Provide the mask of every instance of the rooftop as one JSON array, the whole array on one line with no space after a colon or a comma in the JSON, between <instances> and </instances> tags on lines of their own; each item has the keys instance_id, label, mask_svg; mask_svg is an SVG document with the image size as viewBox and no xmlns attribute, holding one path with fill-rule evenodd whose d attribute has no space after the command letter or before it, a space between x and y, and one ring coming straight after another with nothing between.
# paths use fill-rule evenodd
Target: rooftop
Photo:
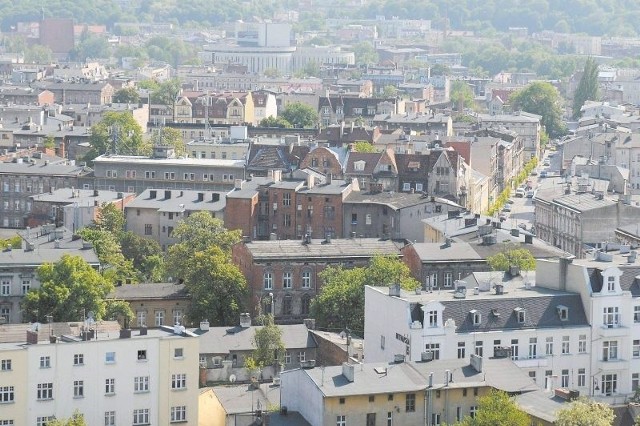
<instances>
[{"instance_id":1,"label":"rooftop","mask_svg":"<svg viewBox=\"0 0 640 426\"><path fill-rule=\"evenodd\" d=\"M208 211L222 211L226 204L225 192L211 191L148 189L147 189L126 206L127 209L137 208L148 209L156 209L160 212ZM170 194L169 198L165 197ZM153 197L151 195L155 193Z\"/></svg>"},{"instance_id":2,"label":"rooftop","mask_svg":"<svg viewBox=\"0 0 640 426\"><path fill-rule=\"evenodd\" d=\"M98 191L69 188L61 188L52 192L39 194L31 196L34 201L64 204L76 204L79 206L93 206L97 202L99 206L100 204L120 200L132 194L105 190Z\"/></svg>"},{"instance_id":3,"label":"rooftop","mask_svg":"<svg viewBox=\"0 0 640 426\"><path fill-rule=\"evenodd\" d=\"M130 300L170 299L177 298L189 298L184 284L168 283L141 283L139 284L129 284L115 287L115 289L108 297L117 299Z\"/></svg>"},{"instance_id":4,"label":"rooftop","mask_svg":"<svg viewBox=\"0 0 640 426\"><path fill-rule=\"evenodd\" d=\"M255 241L244 243L252 255L254 261L266 261L272 259L314 259L369 258L377 254L386 255L400 255L399 245L390 240L382 240L375 238L356 238L352 239L333 239L329 242L319 239L312 239L310 245L298 240L281 240Z\"/></svg>"},{"instance_id":5,"label":"rooftop","mask_svg":"<svg viewBox=\"0 0 640 426\"><path fill-rule=\"evenodd\" d=\"M152 158L144 156L109 155L103 155L94 159L94 163L119 163L128 164L135 163L143 165L146 164L158 164L184 166L199 166L206 167L210 166L215 167L229 167L244 168L244 160L216 159L182 158Z\"/></svg>"}]
</instances>

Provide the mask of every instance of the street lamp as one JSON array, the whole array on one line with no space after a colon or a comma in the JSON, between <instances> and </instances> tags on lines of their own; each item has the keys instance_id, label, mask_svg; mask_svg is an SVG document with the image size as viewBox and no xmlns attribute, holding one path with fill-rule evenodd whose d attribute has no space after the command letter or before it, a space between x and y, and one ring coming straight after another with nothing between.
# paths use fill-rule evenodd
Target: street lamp
<instances>
[{"instance_id":1,"label":"street lamp","mask_svg":"<svg viewBox=\"0 0 640 426\"><path fill-rule=\"evenodd\" d=\"M274 295L271 291L269 294L269 295L271 303L270 304L270 313L273 318L274 316Z\"/></svg>"}]
</instances>

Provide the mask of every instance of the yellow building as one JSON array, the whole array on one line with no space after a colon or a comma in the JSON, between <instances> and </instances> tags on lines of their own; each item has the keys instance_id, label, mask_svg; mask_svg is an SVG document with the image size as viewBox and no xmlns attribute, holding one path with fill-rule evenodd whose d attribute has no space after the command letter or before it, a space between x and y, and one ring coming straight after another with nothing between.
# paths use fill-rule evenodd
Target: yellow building
<instances>
[{"instance_id":1,"label":"yellow building","mask_svg":"<svg viewBox=\"0 0 640 426\"><path fill-rule=\"evenodd\" d=\"M8 344L2 343L0 353L0 425L9 424L27 424L26 414L27 410L27 399L29 395L27 388L27 360L24 349L14 344ZM14 423L10 423L11 419Z\"/></svg>"}]
</instances>

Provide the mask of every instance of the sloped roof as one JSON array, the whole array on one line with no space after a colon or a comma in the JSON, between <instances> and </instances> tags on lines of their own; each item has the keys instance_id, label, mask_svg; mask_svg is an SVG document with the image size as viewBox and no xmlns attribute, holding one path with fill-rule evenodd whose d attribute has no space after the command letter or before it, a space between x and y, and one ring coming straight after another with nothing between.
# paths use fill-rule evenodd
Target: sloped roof
<instances>
[{"instance_id":1,"label":"sloped roof","mask_svg":"<svg viewBox=\"0 0 640 426\"><path fill-rule=\"evenodd\" d=\"M251 351L256 348L253 341L256 331L261 329L263 326L252 326L244 328L237 326L232 327L212 327L207 331L195 330L194 333L199 334L200 348L200 353L219 354L228 354L232 352L243 351ZM317 344L310 330L303 324L294 324L292 325L278 325L282 333L282 340L286 349L316 348Z\"/></svg>"}]
</instances>

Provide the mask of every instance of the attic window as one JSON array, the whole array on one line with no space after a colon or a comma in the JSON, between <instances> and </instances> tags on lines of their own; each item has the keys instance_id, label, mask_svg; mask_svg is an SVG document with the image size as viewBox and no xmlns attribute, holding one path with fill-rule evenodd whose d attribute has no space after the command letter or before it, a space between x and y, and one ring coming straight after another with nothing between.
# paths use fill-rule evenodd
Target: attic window
<instances>
[{"instance_id":1,"label":"attic window","mask_svg":"<svg viewBox=\"0 0 640 426\"><path fill-rule=\"evenodd\" d=\"M481 315L478 311L474 309L469 312L470 313L472 322L474 326L480 325L481 321Z\"/></svg>"},{"instance_id":2,"label":"attic window","mask_svg":"<svg viewBox=\"0 0 640 426\"><path fill-rule=\"evenodd\" d=\"M567 307L562 305L558 305L557 307L557 311L560 319L562 321L567 321L568 319L568 309Z\"/></svg>"},{"instance_id":3,"label":"attic window","mask_svg":"<svg viewBox=\"0 0 640 426\"><path fill-rule=\"evenodd\" d=\"M514 313L515 312L518 322L518 323L523 324L525 321L526 317L525 313L525 309L520 307L518 307L514 309Z\"/></svg>"}]
</instances>

